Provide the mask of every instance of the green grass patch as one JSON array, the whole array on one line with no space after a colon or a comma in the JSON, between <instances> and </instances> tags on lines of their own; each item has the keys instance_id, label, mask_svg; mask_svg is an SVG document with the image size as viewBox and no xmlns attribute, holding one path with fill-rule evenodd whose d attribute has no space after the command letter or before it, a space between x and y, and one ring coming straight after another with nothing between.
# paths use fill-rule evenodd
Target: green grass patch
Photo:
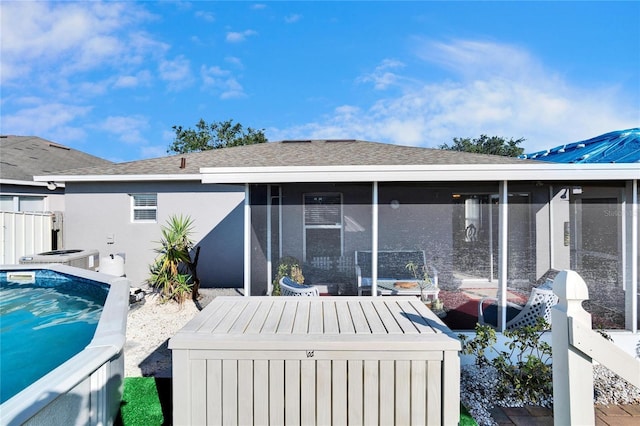
<instances>
[{"instance_id":1,"label":"green grass patch","mask_svg":"<svg viewBox=\"0 0 640 426\"><path fill-rule=\"evenodd\" d=\"M460 404L460 417L459 426L478 426L478 424L469 413L465 406L462 404Z\"/></svg>"},{"instance_id":2,"label":"green grass patch","mask_svg":"<svg viewBox=\"0 0 640 426\"><path fill-rule=\"evenodd\" d=\"M123 398L121 403L119 420L115 425L130 426L151 426L164 424L164 418L163 411L156 385L156 379L153 377L129 377L124 379L124 383Z\"/></svg>"},{"instance_id":3,"label":"green grass patch","mask_svg":"<svg viewBox=\"0 0 640 426\"><path fill-rule=\"evenodd\" d=\"M171 423L171 418L165 420L163 410L163 404L167 405L164 412L169 412L168 409L170 405L170 381L160 379L160 383L155 377L129 377L124 379L124 390L119 415L115 422L115 426L159 426ZM479 426L473 418L463 404L460 404L460 419L459 426Z\"/></svg>"}]
</instances>

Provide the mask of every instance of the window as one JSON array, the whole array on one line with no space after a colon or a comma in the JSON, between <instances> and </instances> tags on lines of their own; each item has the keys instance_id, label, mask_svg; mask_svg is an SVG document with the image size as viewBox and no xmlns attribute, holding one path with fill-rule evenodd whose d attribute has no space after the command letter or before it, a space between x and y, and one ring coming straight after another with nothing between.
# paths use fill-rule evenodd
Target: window
<instances>
[{"instance_id":1,"label":"window","mask_svg":"<svg viewBox=\"0 0 640 426\"><path fill-rule=\"evenodd\" d=\"M19 201L20 205L19 207L20 211L29 212L44 212L44 197L19 197Z\"/></svg>"},{"instance_id":2,"label":"window","mask_svg":"<svg viewBox=\"0 0 640 426\"><path fill-rule=\"evenodd\" d=\"M342 211L342 196L338 193L326 193L324 194L304 194L304 222L305 232L304 236L305 250L305 260L320 256L338 257L342 255L342 242L343 234Z\"/></svg>"},{"instance_id":3,"label":"window","mask_svg":"<svg viewBox=\"0 0 640 426\"><path fill-rule=\"evenodd\" d=\"M18 211L19 207L18 206L17 197L11 196L7 196L3 195L1 196L0 197L0 211L12 212L17 211Z\"/></svg>"},{"instance_id":4,"label":"window","mask_svg":"<svg viewBox=\"0 0 640 426\"><path fill-rule=\"evenodd\" d=\"M131 194L132 204L132 222L156 222L157 218L157 194Z\"/></svg>"},{"instance_id":5,"label":"window","mask_svg":"<svg viewBox=\"0 0 640 426\"><path fill-rule=\"evenodd\" d=\"M29 196L7 195L2 195L0 198L0 211L17 212L45 212L45 197L39 196Z\"/></svg>"}]
</instances>

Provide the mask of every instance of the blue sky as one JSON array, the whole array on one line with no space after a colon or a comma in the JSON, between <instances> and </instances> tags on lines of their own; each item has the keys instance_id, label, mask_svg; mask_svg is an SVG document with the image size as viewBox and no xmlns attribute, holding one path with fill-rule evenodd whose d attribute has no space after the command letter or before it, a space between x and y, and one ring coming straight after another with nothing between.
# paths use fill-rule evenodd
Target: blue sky
<instances>
[{"instance_id":1,"label":"blue sky","mask_svg":"<svg viewBox=\"0 0 640 426\"><path fill-rule=\"evenodd\" d=\"M611 131L640 126L640 2L363 2L206 2L4 2L0 2L1 22L1 134L40 136L116 162L164 156L175 135L171 126L193 127L201 117L208 122L232 119L248 127L264 130L269 140L298 139L359 139L433 148L456 137L477 137L483 134L526 139L523 146L530 152L589 138Z\"/></svg>"}]
</instances>

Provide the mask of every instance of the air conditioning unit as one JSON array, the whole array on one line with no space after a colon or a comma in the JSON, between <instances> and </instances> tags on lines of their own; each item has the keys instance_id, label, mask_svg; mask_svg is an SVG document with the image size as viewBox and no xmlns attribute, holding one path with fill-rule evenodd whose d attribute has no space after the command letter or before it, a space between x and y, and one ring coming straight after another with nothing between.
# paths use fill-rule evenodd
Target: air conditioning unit
<instances>
[{"instance_id":1,"label":"air conditioning unit","mask_svg":"<svg viewBox=\"0 0 640 426\"><path fill-rule=\"evenodd\" d=\"M89 270L96 271L99 267L99 251L94 249L90 250L74 249L68 250L56 250L32 255L22 256L19 260L19 264L62 264Z\"/></svg>"}]
</instances>

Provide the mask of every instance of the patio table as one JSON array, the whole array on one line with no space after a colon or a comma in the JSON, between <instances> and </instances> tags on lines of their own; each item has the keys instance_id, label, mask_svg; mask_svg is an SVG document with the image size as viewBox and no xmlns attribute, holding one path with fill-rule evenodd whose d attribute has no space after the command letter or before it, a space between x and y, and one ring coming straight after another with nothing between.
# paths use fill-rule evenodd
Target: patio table
<instances>
[{"instance_id":1,"label":"patio table","mask_svg":"<svg viewBox=\"0 0 640 426\"><path fill-rule=\"evenodd\" d=\"M408 295L418 296L422 293L416 280L382 279L378 279L377 282L378 293L382 295L389 295L410 296ZM438 299L439 288L429 284L424 290L425 295L429 298L434 299ZM405 288L396 286L397 282L408 283L416 283L415 287Z\"/></svg>"}]
</instances>

